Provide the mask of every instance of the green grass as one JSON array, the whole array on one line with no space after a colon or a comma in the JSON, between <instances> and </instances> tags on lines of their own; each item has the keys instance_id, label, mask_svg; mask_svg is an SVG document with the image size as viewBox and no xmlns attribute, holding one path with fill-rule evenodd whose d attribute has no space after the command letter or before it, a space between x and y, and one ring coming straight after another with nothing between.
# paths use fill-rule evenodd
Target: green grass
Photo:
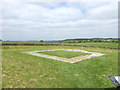
<instances>
[{"instance_id":1,"label":"green grass","mask_svg":"<svg viewBox=\"0 0 120 90\"><path fill-rule=\"evenodd\" d=\"M85 53L76 52L68 51L61 50L57 51L52 51L38 52L38 53L50 55L55 56L67 58L71 58L79 56L89 55L91 54Z\"/></svg>"},{"instance_id":2,"label":"green grass","mask_svg":"<svg viewBox=\"0 0 120 90\"><path fill-rule=\"evenodd\" d=\"M111 75L115 75L118 74L118 52L117 50L98 48L91 48L74 46L3 46L2 49L2 77L3 75L2 82L2 87L5 88L25 88L23 87L30 88L110 88L112 87L113 88L114 86L107 76ZM52 49L76 49L89 51L94 52L99 52L104 54L106 55L95 58L92 58L88 60L84 60L73 64L55 60L44 58L27 54L26 54L22 52L28 51L45 50L49 50Z\"/></svg>"},{"instance_id":3,"label":"green grass","mask_svg":"<svg viewBox=\"0 0 120 90\"><path fill-rule=\"evenodd\" d=\"M99 47L113 48L118 48L118 43L110 42L93 42L79 43L60 43L62 44L58 43L48 43L34 42L25 42L27 41L23 42L9 41L3 41L2 44L34 44L35 45L39 44L46 45L44 44L52 45L50 44L57 45L78 45L90 47L90 46Z\"/></svg>"},{"instance_id":4,"label":"green grass","mask_svg":"<svg viewBox=\"0 0 120 90\"><path fill-rule=\"evenodd\" d=\"M35 44L33 45L42 44L42 45L49 44L58 44L59 46L59 43L48 43L38 42L40 41L36 42L32 42L22 41L23 42L15 41L2 41L2 44Z\"/></svg>"},{"instance_id":5,"label":"green grass","mask_svg":"<svg viewBox=\"0 0 120 90\"><path fill-rule=\"evenodd\" d=\"M90 47L90 46L99 47L114 48L118 48L118 43L107 43L101 42L103 43L93 42L95 43L91 42L89 43L85 42L87 43L64 43L61 45L78 45Z\"/></svg>"}]
</instances>

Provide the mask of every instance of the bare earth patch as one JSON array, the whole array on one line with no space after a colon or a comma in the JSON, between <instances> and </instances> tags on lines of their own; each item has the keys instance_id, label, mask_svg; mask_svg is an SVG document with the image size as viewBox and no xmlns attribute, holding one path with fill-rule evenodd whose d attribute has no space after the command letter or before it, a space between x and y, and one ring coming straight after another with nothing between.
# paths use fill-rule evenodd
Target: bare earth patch
<instances>
[{"instance_id":1,"label":"bare earth patch","mask_svg":"<svg viewBox=\"0 0 120 90\"><path fill-rule=\"evenodd\" d=\"M70 63L76 63L76 62L88 59L95 57L98 57L103 55L105 54L93 52L84 51L84 50L68 49L53 49L51 50L45 50L35 51L27 52L23 52L25 53L37 56L51 59L62 61ZM80 56L68 59L66 58L54 56L43 54L37 53L39 52L52 51L60 51L58 50L70 51L75 52L88 53L92 55L90 55Z\"/></svg>"}]
</instances>

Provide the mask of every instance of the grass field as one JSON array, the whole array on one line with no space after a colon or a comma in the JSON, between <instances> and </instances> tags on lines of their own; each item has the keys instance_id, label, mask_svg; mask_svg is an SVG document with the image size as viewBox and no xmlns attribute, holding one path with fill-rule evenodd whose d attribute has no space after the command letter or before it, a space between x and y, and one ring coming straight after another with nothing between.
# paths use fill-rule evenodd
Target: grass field
<instances>
[{"instance_id":1,"label":"grass field","mask_svg":"<svg viewBox=\"0 0 120 90\"><path fill-rule=\"evenodd\" d=\"M82 47L74 46L3 46L2 49L2 68L3 66L2 74L3 78L2 79L2 87L5 88L87 88L113 88L114 86L107 76L112 75L118 74L118 51L113 49L95 48ZM23 53L23 52L30 51L45 50L49 50L51 49L73 49L84 50L92 52L96 52L105 54L106 55L95 58L92 58L88 60L81 61L73 64L55 60L39 57ZM53 53L52 51L52 55L54 54L61 55L59 54L63 52L56 53Z\"/></svg>"},{"instance_id":2,"label":"grass field","mask_svg":"<svg viewBox=\"0 0 120 90\"><path fill-rule=\"evenodd\" d=\"M12 42L7 41L3 41L2 44L30 44L39 45L37 44L45 45L45 44L49 45L53 44L51 45L57 45L70 46L68 45L72 46L76 45L80 46L80 45L84 47L84 46L89 47L93 46L94 47L99 47L112 48L118 48L118 43L110 42L111 43L103 42L91 42L87 43L89 42L83 43L48 43L34 42L20 42L10 41Z\"/></svg>"},{"instance_id":3,"label":"grass field","mask_svg":"<svg viewBox=\"0 0 120 90\"><path fill-rule=\"evenodd\" d=\"M61 50L59 51L53 51L41 52L37 52L40 53L50 55L55 56L67 58L71 58L79 56L89 55L91 54L85 53L76 52L66 51Z\"/></svg>"},{"instance_id":4,"label":"grass field","mask_svg":"<svg viewBox=\"0 0 120 90\"><path fill-rule=\"evenodd\" d=\"M100 47L113 48L118 48L118 43L106 43L102 42L104 43L93 42L95 43L91 42L89 43L68 43L70 44L66 43L63 43L63 45L79 45L88 47L92 46L96 47Z\"/></svg>"}]
</instances>

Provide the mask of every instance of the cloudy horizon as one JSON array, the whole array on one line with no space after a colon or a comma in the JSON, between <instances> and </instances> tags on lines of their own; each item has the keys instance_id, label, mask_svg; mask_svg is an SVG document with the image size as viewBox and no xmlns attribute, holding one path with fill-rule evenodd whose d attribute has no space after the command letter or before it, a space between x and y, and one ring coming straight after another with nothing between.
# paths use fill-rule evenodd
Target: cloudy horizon
<instances>
[{"instance_id":1,"label":"cloudy horizon","mask_svg":"<svg viewBox=\"0 0 120 90\"><path fill-rule=\"evenodd\" d=\"M97 2L95 3L85 2L38 2L34 3L34 2L13 2L11 3L4 3L3 6L3 20L2 29L3 27L2 34L2 39L5 40L61 40L65 39L84 38L117 38L118 36L118 8L117 3L109 2Z\"/></svg>"}]
</instances>

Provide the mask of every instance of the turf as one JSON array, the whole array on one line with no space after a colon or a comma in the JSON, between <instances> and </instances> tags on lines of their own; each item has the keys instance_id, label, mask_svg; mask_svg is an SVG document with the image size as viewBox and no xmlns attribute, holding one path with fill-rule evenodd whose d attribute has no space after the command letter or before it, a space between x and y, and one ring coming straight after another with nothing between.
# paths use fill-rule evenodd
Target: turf
<instances>
[{"instance_id":1,"label":"turf","mask_svg":"<svg viewBox=\"0 0 120 90\"><path fill-rule=\"evenodd\" d=\"M79 56L90 55L89 53L88 53L74 52L70 51L58 50L60 51L51 51L39 52L37 53L45 54L53 56L55 56L67 58L71 58Z\"/></svg>"},{"instance_id":2,"label":"turf","mask_svg":"<svg viewBox=\"0 0 120 90\"><path fill-rule=\"evenodd\" d=\"M95 42L97 43L93 42L95 43L91 42L89 43L85 42L87 43L69 43L69 45L79 45L88 47L92 46L96 47L100 47L113 48L118 48L118 43L101 43ZM68 43L62 43L62 45L68 45Z\"/></svg>"},{"instance_id":3,"label":"turf","mask_svg":"<svg viewBox=\"0 0 120 90\"><path fill-rule=\"evenodd\" d=\"M2 49L2 87L5 88L113 88L114 86L107 76L111 75L115 75L118 74L118 52L117 50L98 48L91 48L74 46L3 46ZM76 49L89 51L94 52L99 52L104 54L106 55L95 58L92 58L88 60L81 61L74 64L66 63L61 61L53 60L45 58L35 56L23 53L23 52L28 51L46 50L50 50L51 49Z\"/></svg>"}]
</instances>

